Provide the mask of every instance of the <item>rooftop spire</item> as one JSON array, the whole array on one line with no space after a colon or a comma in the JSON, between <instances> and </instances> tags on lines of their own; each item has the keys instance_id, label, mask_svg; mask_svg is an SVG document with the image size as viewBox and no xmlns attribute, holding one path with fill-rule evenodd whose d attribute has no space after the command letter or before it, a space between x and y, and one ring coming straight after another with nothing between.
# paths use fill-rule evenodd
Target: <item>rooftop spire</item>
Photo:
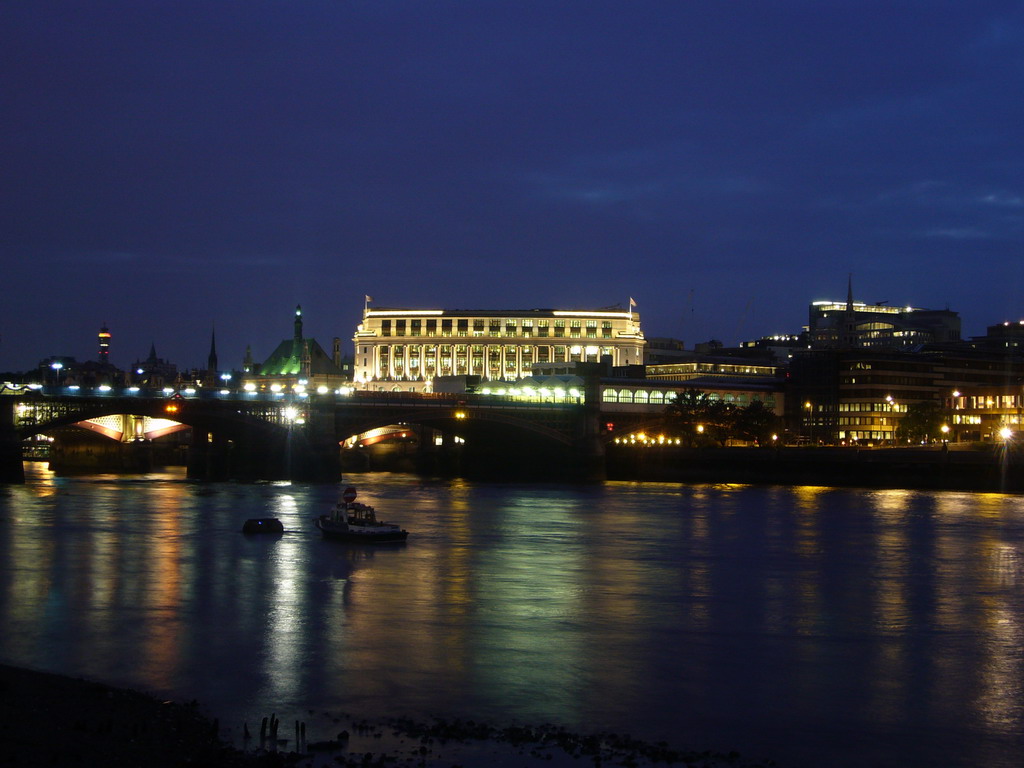
<instances>
[{"instance_id":1,"label":"rooftop spire","mask_svg":"<svg viewBox=\"0 0 1024 768\"><path fill-rule=\"evenodd\" d=\"M217 356L215 342L215 328L212 327L211 334L211 346L208 361L208 371L214 374L217 370Z\"/></svg>"}]
</instances>

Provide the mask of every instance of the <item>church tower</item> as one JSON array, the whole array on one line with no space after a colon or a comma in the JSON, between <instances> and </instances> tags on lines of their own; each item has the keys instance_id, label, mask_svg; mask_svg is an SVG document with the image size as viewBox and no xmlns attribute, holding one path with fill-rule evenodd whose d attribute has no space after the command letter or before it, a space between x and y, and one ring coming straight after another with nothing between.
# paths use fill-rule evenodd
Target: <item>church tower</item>
<instances>
[{"instance_id":1,"label":"church tower","mask_svg":"<svg viewBox=\"0 0 1024 768\"><path fill-rule=\"evenodd\" d=\"M853 298L852 289L852 272L848 277L848 292L845 310L841 320L841 332L839 342L839 347L843 349L850 349L858 346L858 336L856 328L856 315Z\"/></svg>"},{"instance_id":2,"label":"church tower","mask_svg":"<svg viewBox=\"0 0 1024 768\"><path fill-rule=\"evenodd\" d=\"M218 364L215 341L215 329L211 329L211 346L208 358L207 379L211 385L217 385L217 376Z\"/></svg>"}]
</instances>

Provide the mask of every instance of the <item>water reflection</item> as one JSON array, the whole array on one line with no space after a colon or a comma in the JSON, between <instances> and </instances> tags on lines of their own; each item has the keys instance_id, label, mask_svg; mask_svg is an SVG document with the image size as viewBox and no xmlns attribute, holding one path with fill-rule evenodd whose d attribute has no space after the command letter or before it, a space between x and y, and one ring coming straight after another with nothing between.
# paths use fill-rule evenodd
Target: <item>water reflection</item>
<instances>
[{"instance_id":1,"label":"water reflection","mask_svg":"<svg viewBox=\"0 0 1024 768\"><path fill-rule=\"evenodd\" d=\"M904 765L1016 765L1024 755L1016 737L1024 723L1021 574L1024 545L1024 505L1019 497L946 493L610 483L601 486L481 485L382 475L351 479L382 514L414 532L406 546L366 550L320 539L310 519L334 502L337 489L327 486L194 484L175 474L145 478L57 478L38 472L27 485L0 493L0 659L202 700L226 722L251 722L274 710L286 720L311 708L557 722L580 729L602 728L776 759L784 765L817 765L827 751L830 765L891 764L895 754ZM242 536L241 522L257 516L280 517L287 531L283 536Z\"/></svg>"}]
</instances>

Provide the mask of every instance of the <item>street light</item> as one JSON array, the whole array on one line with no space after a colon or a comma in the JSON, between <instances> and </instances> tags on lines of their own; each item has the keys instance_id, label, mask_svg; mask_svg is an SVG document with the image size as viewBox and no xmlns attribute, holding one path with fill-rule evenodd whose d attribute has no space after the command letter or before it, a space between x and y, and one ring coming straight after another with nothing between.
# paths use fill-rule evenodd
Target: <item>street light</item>
<instances>
[{"instance_id":1,"label":"street light","mask_svg":"<svg viewBox=\"0 0 1024 768\"><path fill-rule=\"evenodd\" d=\"M896 407L896 402L891 395L886 395L885 400L887 404L889 414L886 425L891 427L890 432L890 442L895 445L895 427L892 415Z\"/></svg>"},{"instance_id":2,"label":"street light","mask_svg":"<svg viewBox=\"0 0 1024 768\"><path fill-rule=\"evenodd\" d=\"M59 386L60 382L60 372L63 368L63 364L59 361L55 361L50 366L54 372L54 380L55 386Z\"/></svg>"}]
</instances>

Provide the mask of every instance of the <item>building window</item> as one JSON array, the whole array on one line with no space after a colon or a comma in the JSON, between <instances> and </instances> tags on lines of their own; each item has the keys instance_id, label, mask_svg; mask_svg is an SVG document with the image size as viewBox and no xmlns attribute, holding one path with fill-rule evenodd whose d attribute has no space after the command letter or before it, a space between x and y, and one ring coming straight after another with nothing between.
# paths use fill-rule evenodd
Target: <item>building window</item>
<instances>
[{"instance_id":1,"label":"building window","mask_svg":"<svg viewBox=\"0 0 1024 768\"><path fill-rule=\"evenodd\" d=\"M381 321L381 335L385 337L391 336L391 319L385 319Z\"/></svg>"}]
</instances>

